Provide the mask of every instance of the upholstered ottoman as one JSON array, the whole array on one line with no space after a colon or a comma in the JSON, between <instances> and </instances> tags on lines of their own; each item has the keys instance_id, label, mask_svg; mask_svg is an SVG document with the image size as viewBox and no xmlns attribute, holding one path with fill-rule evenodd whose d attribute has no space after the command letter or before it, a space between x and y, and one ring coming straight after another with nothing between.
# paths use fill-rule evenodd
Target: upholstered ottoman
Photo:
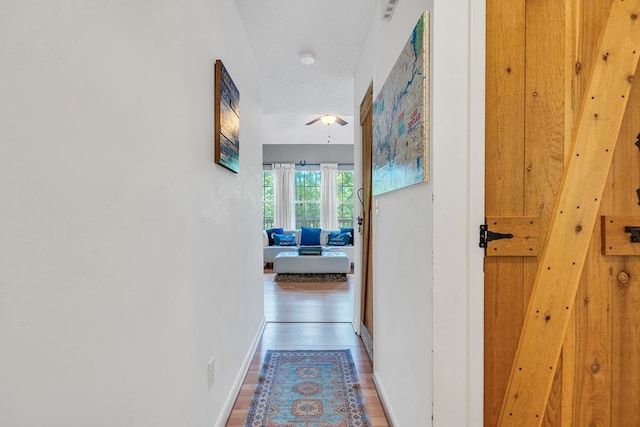
<instances>
[{"instance_id":1,"label":"upholstered ottoman","mask_svg":"<svg viewBox=\"0 0 640 427\"><path fill-rule=\"evenodd\" d=\"M300 255L296 252L281 252L274 258L273 269L275 273L306 274L338 273L345 274L350 272L350 258L343 252L323 252L322 255Z\"/></svg>"}]
</instances>

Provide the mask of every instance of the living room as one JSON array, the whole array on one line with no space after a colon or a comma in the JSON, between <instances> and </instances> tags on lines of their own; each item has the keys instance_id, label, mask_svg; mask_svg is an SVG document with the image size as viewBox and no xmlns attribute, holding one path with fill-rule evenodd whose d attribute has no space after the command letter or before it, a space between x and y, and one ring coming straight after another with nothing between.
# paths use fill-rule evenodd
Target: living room
<instances>
[{"instance_id":1,"label":"living room","mask_svg":"<svg viewBox=\"0 0 640 427\"><path fill-rule=\"evenodd\" d=\"M263 163L262 196L264 260L265 266L274 268L277 273L286 273L273 264L280 253L299 252L301 245L321 245L322 252L343 252L348 257L346 265L352 265L355 259L355 203L359 201L355 187L353 155L353 126L345 121L342 140L335 144L263 144ZM286 261L283 255L278 258L283 263L290 262L293 269L288 272L341 274L349 272L330 267L341 261L337 258L330 259L326 256L318 259L308 257ZM300 238L302 229L321 229L317 241ZM265 141L283 141L276 135L265 135ZM290 169L292 173L285 178L273 176ZM294 240L280 242L280 237L290 237ZM284 194L292 199L278 198L277 194ZM304 268L305 263L311 263L315 268ZM274 236L274 232L286 234ZM292 215L287 219L286 211ZM286 209L279 204L289 205ZM275 188L276 184L285 188Z\"/></svg>"}]
</instances>

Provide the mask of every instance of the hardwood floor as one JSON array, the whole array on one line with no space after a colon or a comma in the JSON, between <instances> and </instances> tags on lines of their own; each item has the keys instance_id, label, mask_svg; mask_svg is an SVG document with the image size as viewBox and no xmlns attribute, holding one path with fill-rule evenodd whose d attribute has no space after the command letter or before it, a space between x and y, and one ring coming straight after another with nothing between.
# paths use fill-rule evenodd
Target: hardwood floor
<instances>
[{"instance_id":1,"label":"hardwood floor","mask_svg":"<svg viewBox=\"0 0 640 427\"><path fill-rule=\"evenodd\" d=\"M255 389L262 362L267 350L350 349L355 363L370 419L372 427L389 427L372 379L372 365L360 338L354 332L351 322L353 315L353 275L348 275L349 280L345 282L303 283L292 282L280 283L274 282L274 275L269 271L265 271L265 316L268 322L240 392L227 423L227 427L242 426L250 401Z\"/></svg>"},{"instance_id":2,"label":"hardwood floor","mask_svg":"<svg viewBox=\"0 0 640 427\"><path fill-rule=\"evenodd\" d=\"M269 272L264 274L265 316L267 322L352 322L354 309L354 294L353 274L347 275L347 281L337 282L275 282L275 274Z\"/></svg>"}]
</instances>

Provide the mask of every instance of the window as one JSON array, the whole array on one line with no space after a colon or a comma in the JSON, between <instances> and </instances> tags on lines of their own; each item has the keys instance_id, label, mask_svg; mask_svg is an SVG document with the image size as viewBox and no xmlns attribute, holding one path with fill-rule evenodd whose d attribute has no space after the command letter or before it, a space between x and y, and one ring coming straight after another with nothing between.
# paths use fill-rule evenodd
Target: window
<instances>
[{"instance_id":1,"label":"window","mask_svg":"<svg viewBox=\"0 0 640 427\"><path fill-rule=\"evenodd\" d=\"M337 189L338 193L337 197L338 201L338 225L340 228L347 227L353 227L354 201L354 171L338 171L337 176Z\"/></svg>"},{"instance_id":2,"label":"window","mask_svg":"<svg viewBox=\"0 0 640 427\"><path fill-rule=\"evenodd\" d=\"M296 218L295 222L297 230L303 227L311 227L320 228L321 198L321 171L295 171L295 213Z\"/></svg>"},{"instance_id":3,"label":"window","mask_svg":"<svg viewBox=\"0 0 640 427\"><path fill-rule=\"evenodd\" d=\"M274 206L273 202L274 198L273 173L269 170L264 170L262 176L262 197L263 219L263 229L269 229L274 227Z\"/></svg>"},{"instance_id":4,"label":"window","mask_svg":"<svg viewBox=\"0 0 640 427\"><path fill-rule=\"evenodd\" d=\"M321 171L295 171L295 226L298 230L302 227L320 227L321 205ZM338 228L353 226L354 203L354 171L338 171L337 176ZM274 187L273 174L271 170L264 170L262 174L262 193L263 229L274 228Z\"/></svg>"}]
</instances>

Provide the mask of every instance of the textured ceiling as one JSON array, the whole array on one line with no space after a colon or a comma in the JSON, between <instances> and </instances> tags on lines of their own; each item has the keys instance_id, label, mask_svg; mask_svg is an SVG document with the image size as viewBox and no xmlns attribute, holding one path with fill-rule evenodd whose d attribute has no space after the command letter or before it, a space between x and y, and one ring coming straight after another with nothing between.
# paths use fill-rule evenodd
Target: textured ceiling
<instances>
[{"instance_id":1,"label":"textured ceiling","mask_svg":"<svg viewBox=\"0 0 640 427\"><path fill-rule=\"evenodd\" d=\"M378 0L273 0L269 1L251 0L236 0L236 4L261 73L263 114L303 113L317 115L326 113L352 115L354 107L353 77L374 12L378 10ZM306 51L314 52L316 59L315 65L305 65L300 62L300 54Z\"/></svg>"}]
</instances>

